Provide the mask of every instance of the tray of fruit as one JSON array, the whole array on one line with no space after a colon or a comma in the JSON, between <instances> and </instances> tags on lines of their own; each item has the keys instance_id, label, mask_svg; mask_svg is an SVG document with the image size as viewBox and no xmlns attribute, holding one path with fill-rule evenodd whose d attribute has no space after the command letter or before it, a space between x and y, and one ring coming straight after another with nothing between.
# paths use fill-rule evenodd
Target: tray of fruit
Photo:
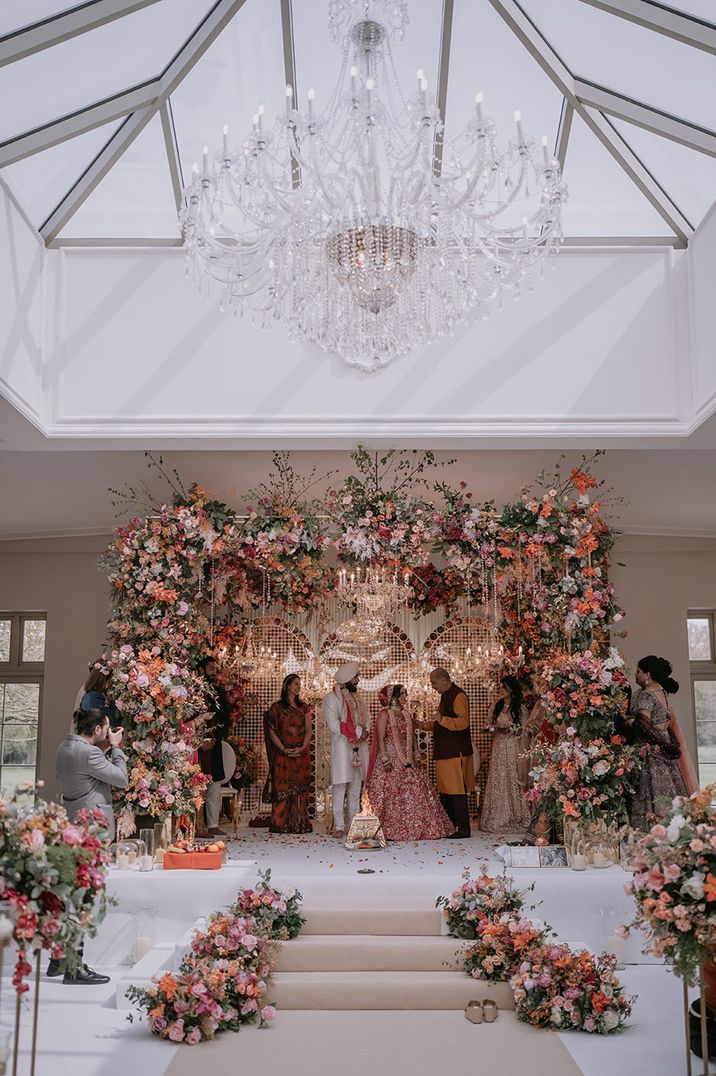
<instances>
[{"instance_id":1,"label":"tray of fruit","mask_svg":"<svg viewBox=\"0 0 716 1076\"><path fill-rule=\"evenodd\" d=\"M225 843L221 841L205 844L199 844L181 840L168 847L165 853L163 864L165 870L187 869L210 870L220 869L225 856Z\"/></svg>"}]
</instances>

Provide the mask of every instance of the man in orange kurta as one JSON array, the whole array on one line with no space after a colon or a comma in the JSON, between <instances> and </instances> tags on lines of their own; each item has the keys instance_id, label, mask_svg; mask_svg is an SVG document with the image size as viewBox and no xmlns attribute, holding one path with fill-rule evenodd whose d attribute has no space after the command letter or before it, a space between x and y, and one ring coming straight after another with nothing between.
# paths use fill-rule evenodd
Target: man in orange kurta
<instances>
[{"instance_id":1,"label":"man in orange kurta","mask_svg":"<svg viewBox=\"0 0 716 1076\"><path fill-rule=\"evenodd\" d=\"M464 691L453 683L447 671L437 667L430 675L431 684L440 697L438 712L434 720L421 724L433 732L433 755L435 766L437 787L445 810L456 828L450 839L465 838L471 836L467 794L475 789L473 749L470 731L469 701Z\"/></svg>"}]
</instances>

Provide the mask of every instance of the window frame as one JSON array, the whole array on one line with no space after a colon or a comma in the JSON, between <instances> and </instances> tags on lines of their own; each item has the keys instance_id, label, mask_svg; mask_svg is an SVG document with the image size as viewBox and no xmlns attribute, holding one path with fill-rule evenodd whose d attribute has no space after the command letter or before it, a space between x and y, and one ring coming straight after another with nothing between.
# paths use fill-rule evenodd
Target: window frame
<instances>
[{"instance_id":1,"label":"window frame","mask_svg":"<svg viewBox=\"0 0 716 1076\"><path fill-rule=\"evenodd\" d=\"M694 737L696 756L695 762L699 779L702 762L700 757L699 740L699 725L703 722L699 721L696 704L695 683L701 681L716 681L716 639L714 633L714 629L716 625L716 609L688 609L686 629L687 637L687 651L689 653L690 689L692 711L694 724ZM692 619L708 619L710 623L710 642L711 656L710 660L702 659L692 659L688 650L688 621ZM716 721L716 716L707 720Z\"/></svg>"},{"instance_id":2,"label":"window frame","mask_svg":"<svg viewBox=\"0 0 716 1076\"><path fill-rule=\"evenodd\" d=\"M689 652L689 660L690 666L697 666L702 668L706 666L714 666L716 669L716 641L714 636L715 618L716 611L712 610L689 610L687 613L687 647L688 645L688 622L691 620L707 620L709 623L709 635L710 657L707 659L693 659Z\"/></svg>"},{"instance_id":3,"label":"window frame","mask_svg":"<svg viewBox=\"0 0 716 1076\"><path fill-rule=\"evenodd\" d=\"M45 661L22 661L24 626L27 621L45 621L45 648L47 641L47 612L25 610L21 611L12 611L1 610L0 620L10 620L10 638L9 661L0 661L0 686L7 684L35 684L39 685L36 733L36 741L34 770L36 781L39 765L42 738L41 734L44 699L44 675ZM15 764L3 764L2 757L5 724L4 715L0 715L0 789L5 786L5 772L14 768L30 768L15 766Z\"/></svg>"}]
</instances>

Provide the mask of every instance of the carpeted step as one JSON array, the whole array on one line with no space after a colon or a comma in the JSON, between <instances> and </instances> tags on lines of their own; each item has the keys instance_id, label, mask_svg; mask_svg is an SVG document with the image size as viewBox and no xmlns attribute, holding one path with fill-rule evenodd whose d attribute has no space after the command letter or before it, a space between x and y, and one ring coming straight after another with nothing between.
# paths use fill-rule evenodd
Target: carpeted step
<instances>
[{"instance_id":1,"label":"carpeted step","mask_svg":"<svg viewBox=\"0 0 716 1076\"><path fill-rule=\"evenodd\" d=\"M462 1009L470 999L492 998L501 1009L514 1009L513 995L507 983L493 984L474 980L459 972L374 971L370 972L314 972L278 972L270 991L271 999L283 1010L417 1010Z\"/></svg>"},{"instance_id":2,"label":"carpeted step","mask_svg":"<svg viewBox=\"0 0 716 1076\"><path fill-rule=\"evenodd\" d=\"M439 910L431 907L424 899L412 902L404 899L375 901L358 906L342 905L334 899L324 905L315 901L307 902L303 913L307 919L302 931L303 935L339 935L416 936L435 936L441 933L441 915Z\"/></svg>"},{"instance_id":3,"label":"carpeted step","mask_svg":"<svg viewBox=\"0 0 716 1076\"><path fill-rule=\"evenodd\" d=\"M362 971L435 971L456 970L461 966L455 954L467 944L454 938L436 936L336 935L310 935L303 935L285 944L278 957L277 971L297 972L318 971L323 972Z\"/></svg>"}]
</instances>

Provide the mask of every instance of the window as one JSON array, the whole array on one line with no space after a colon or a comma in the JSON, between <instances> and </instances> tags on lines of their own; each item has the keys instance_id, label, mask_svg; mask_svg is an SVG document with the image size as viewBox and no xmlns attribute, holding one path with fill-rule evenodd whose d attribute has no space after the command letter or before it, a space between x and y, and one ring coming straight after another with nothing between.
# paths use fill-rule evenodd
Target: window
<instances>
[{"instance_id":1,"label":"window","mask_svg":"<svg viewBox=\"0 0 716 1076\"><path fill-rule=\"evenodd\" d=\"M44 613L0 613L0 795L11 796L20 786L34 783L36 776L39 724L41 710L45 652L46 620Z\"/></svg>"},{"instance_id":2,"label":"window","mask_svg":"<svg viewBox=\"0 0 716 1076\"><path fill-rule=\"evenodd\" d=\"M716 781L716 654L714 648L714 611L695 611L688 614L687 627L693 705L696 723L696 736L699 778L702 786Z\"/></svg>"}]
</instances>

